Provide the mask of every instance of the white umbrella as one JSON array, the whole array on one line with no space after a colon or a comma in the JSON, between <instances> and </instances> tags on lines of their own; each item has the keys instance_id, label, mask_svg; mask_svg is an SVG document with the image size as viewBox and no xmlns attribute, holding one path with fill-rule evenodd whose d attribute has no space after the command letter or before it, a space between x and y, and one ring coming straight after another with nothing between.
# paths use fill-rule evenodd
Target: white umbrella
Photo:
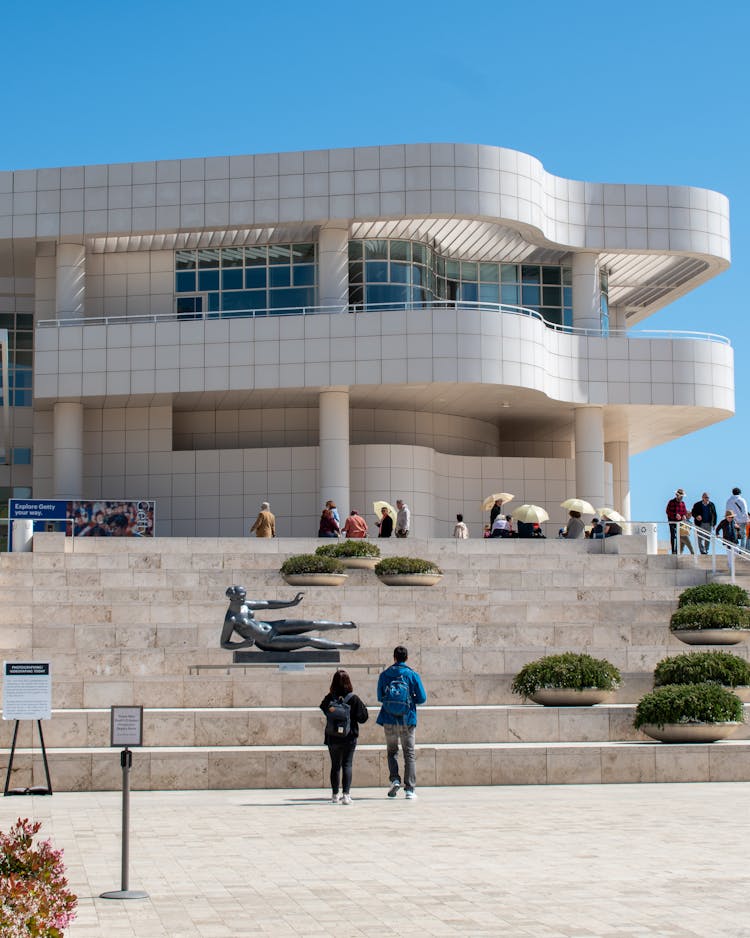
<instances>
[{"instance_id":1,"label":"white umbrella","mask_svg":"<svg viewBox=\"0 0 750 938\"><path fill-rule=\"evenodd\" d=\"M542 523L549 520L549 516L544 508L531 504L524 504L512 512L512 519L526 523Z\"/></svg>"},{"instance_id":2,"label":"white umbrella","mask_svg":"<svg viewBox=\"0 0 750 938\"><path fill-rule=\"evenodd\" d=\"M506 492L493 494L484 499L482 503L482 511L489 511L497 501L499 501L504 504L513 500L515 496Z\"/></svg>"},{"instance_id":3,"label":"white umbrella","mask_svg":"<svg viewBox=\"0 0 750 938\"><path fill-rule=\"evenodd\" d=\"M570 511L576 511L582 514L590 514L594 515L595 511L589 502L578 498L569 498L560 504L562 507Z\"/></svg>"},{"instance_id":4,"label":"white umbrella","mask_svg":"<svg viewBox=\"0 0 750 938\"><path fill-rule=\"evenodd\" d=\"M607 507L601 507L598 511L599 516L608 520L618 523L626 523L626 518L613 508Z\"/></svg>"},{"instance_id":5,"label":"white umbrella","mask_svg":"<svg viewBox=\"0 0 750 938\"><path fill-rule=\"evenodd\" d=\"M386 501L373 501L373 510L378 519L381 517L381 509L386 508L388 514L392 519L395 522L397 514L396 509Z\"/></svg>"}]
</instances>

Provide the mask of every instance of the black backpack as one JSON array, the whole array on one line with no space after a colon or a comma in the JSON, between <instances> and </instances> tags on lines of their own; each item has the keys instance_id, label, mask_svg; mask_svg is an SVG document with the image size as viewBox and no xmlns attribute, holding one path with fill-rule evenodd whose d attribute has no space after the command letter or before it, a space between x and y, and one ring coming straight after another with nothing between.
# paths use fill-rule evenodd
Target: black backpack
<instances>
[{"instance_id":1,"label":"black backpack","mask_svg":"<svg viewBox=\"0 0 750 938\"><path fill-rule=\"evenodd\" d=\"M344 697L332 698L326 710L326 726L325 735L330 739L344 739L349 735L351 728L351 709L349 701L354 695L349 693Z\"/></svg>"}]
</instances>

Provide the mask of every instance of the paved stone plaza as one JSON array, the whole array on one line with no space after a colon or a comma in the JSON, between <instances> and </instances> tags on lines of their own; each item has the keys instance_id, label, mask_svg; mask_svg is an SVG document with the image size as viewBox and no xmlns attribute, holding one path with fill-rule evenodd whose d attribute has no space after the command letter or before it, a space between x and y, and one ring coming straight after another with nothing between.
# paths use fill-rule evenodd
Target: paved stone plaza
<instances>
[{"instance_id":1,"label":"paved stone plaza","mask_svg":"<svg viewBox=\"0 0 750 938\"><path fill-rule=\"evenodd\" d=\"M51 798L4 798L0 806L0 828L5 829L19 815L40 819L56 846L64 847L71 885L80 898L80 910L69 938L243 938L253 936L373 936L496 936L548 938L607 938L748 936L748 822L750 783L422 788L416 802L388 801L383 790L356 790L352 807L329 805L320 789L132 793L130 888L147 890L150 899L123 902L98 899L100 892L120 888L120 793L57 793Z\"/></svg>"}]
</instances>

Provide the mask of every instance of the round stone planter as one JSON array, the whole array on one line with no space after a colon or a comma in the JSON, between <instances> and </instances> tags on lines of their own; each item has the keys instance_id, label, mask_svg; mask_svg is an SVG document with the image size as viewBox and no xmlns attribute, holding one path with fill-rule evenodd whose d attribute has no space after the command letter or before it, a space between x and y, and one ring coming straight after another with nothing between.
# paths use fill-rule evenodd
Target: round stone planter
<instances>
[{"instance_id":1,"label":"round stone planter","mask_svg":"<svg viewBox=\"0 0 750 938\"><path fill-rule=\"evenodd\" d=\"M721 723L665 724L660 727L653 725L645 725L640 728L645 734L656 740L668 743L710 743L727 738L735 733L742 724L738 722L725 722Z\"/></svg>"},{"instance_id":2,"label":"round stone planter","mask_svg":"<svg viewBox=\"0 0 750 938\"><path fill-rule=\"evenodd\" d=\"M379 562L380 558L376 557L369 557L364 556L360 557L338 557L341 563L343 563L345 567L352 569L374 569L375 565Z\"/></svg>"},{"instance_id":3,"label":"round stone planter","mask_svg":"<svg viewBox=\"0 0 750 938\"><path fill-rule=\"evenodd\" d=\"M750 635L750 629L720 629L675 630L671 633L682 642L692 645L734 645L746 640Z\"/></svg>"},{"instance_id":4,"label":"round stone planter","mask_svg":"<svg viewBox=\"0 0 750 938\"><path fill-rule=\"evenodd\" d=\"M348 574L324 573L306 573L304 574L282 574L283 578L289 585L296 586L341 586L348 579Z\"/></svg>"},{"instance_id":5,"label":"round stone planter","mask_svg":"<svg viewBox=\"0 0 750 938\"><path fill-rule=\"evenodd\" d=\"M568 707L579 706L590 706L605 702L613 696L611 691L595 688L578 689L564 688L540 688L529 697L535 702L544 706Z\"/></svg>"},{"instance_id":6,"label":"round stone planter","mask_svg":"<svg viewBox=\"0 0 750 938\"><path fill-rule=\"evenodd\" d=\"M384 584L390 586L431 586L437 584L442 578L443 574L415 574L407 573L405 574L392 574L378 575L378 579Z\"/></svg>"}]
</instances>

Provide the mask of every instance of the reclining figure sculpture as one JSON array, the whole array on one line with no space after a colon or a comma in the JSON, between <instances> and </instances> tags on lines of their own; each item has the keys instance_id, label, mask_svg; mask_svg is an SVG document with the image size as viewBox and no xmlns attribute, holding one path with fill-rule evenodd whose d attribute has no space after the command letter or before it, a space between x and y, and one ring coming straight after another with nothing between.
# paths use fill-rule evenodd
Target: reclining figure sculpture
<instances>
[{"instance_id":1,"label":"reclining figure sculpture","mask_svg":"<svg viewBox=\"0 0 750 938\"><path fill-rule=\"evenodd\" d=\"M321 649L355 650L360 647L358 643L339 642L304 634L308 632L356 628L356 623L351 621L339 622L319 620L284 619L268 622L255 620L254 610L283 608L298 605L304 596L300 591L292 601L247 599L245 587L234 585L225 590L230 603L225 616L220 642L222 648L232 650L249 647L254 644L263 651L292 651L306 647ZM230 641L235 631L244 640L240 641Z\"/></svg>"}]
</instances>

